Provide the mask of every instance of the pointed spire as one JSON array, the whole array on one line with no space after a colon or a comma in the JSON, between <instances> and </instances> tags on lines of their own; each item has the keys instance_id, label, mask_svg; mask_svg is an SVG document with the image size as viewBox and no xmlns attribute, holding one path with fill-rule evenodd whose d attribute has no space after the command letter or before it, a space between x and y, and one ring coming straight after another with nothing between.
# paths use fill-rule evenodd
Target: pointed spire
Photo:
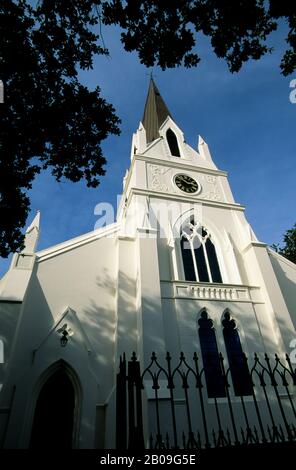
<instances>
[{"instance_id":1,"label":"pointed spire","mask_svg":"<svg viewBox=\"0 0 296 470\"><path fill-rule=\"evenodd\" d=\"M40 230L40 211L37 211L36 215L28 228L27 228L25 236L25 247L23 251L23 252L34 253L36 248L39 236Z\"/></svg>"},{"instance_id":2,"label":"pointed spire","mask_svg":"<svg viewBox=\"0 0 296 470\"><path fill-rule=\"evenodd\" d=\"M142 123L146 131L147 143L151 142L159 137L159 129L167 117L171 115L154 82L153 78L151 78L147 97L143 116Z\"/></svg>"},{"instance_id":3,"label":"pointed spire","mask_svg":"<svg viewBox=\"0 0 296 470\"><path fill-rule=\"evenodd\" d=\"M39 232L40 226L40 211L38 210L34 218L31 223L26 230L26 234L30 233L33 229L34 228L36 228Z\"/></svg>"},{"instance_id":4,"label":"pointed spire","mask_svg":"<svg viewBox=\"0 0 296 470\"><path fill-rule=\"evenodd\" d=\"M212 159L210 151L208 146L204 139L199 134L198 143L198 151L202 158L206 159L204 160L212 161Z\"/></svg>"}]
</instances>

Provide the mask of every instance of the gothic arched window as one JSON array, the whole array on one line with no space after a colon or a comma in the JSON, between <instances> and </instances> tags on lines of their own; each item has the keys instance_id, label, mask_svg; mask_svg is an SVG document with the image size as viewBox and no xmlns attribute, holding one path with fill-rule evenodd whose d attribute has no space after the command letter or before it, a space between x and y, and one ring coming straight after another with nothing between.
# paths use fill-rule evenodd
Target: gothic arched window
<instances>
[{"instance_id":1,"label":"gothic arched window","mask_svg":"<svg viewBox=\"0 0 296 470\"><path fill-rule=\"evenodd\" d=\"M185 280L189 281L208 282L222 283L222 279L216 253L215 247L211 240L210 235L206 229L198 224L195 224L193 217L189 222L181 227L181 250L184 268Z\"/></svg>"},{"instance_id":2,"label":"gothic arched window","mask_svg":"<svg viewBox=\"0 0 296 470\"><path fill-rule=\"evenodd\" d=\"M230 316L228 311L224 314L224 318L222 322L224 340L229 364L235 395L238 396L252 395L252 384L246 358L243 352L239 335L235 321Z\"/></svg>"},{"instance_id":3,"label":"gothic arched window","mask_svg":"<svg viewBox=\"0 0 296 470\"><path fill-rule=\"evenodd\" d=\"M178 143L177 138L174 132L169 128L166 133L166 136L168 144L170 149L171 155L176 157L180 157L180 153Z\"/></svg>"},{"instance_id":4,"label":"gothic arched window","mask_svg":"<svg viewBox=\"0 0 296 470\"><path fill-rule=\"evenodd\" d=\"M208 396L210 398L226 397L226 393L218 349L215 332L213 325L213 321L209 318L206 311L202 311L198 324L199 326L198 331L202 356L204 370Z\"/></svg>"}]
</instances>

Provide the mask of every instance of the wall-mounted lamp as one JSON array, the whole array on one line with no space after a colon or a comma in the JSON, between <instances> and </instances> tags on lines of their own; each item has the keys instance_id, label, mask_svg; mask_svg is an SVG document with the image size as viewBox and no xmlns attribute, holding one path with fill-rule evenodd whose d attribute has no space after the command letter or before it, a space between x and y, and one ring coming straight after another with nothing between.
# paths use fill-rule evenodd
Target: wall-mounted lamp
<instances>
[{"instance_id":1,"label":"wall-mounted lamp","mask_svg":"<svg viewBox=\"0 0 296 470\"><path fill-rule=\"evenodd\" d=\"M68 339L68 335L67 331L64 331L61 336L60 341L62 347L65 347L67 345Z\"/></svg>"},{"instance_id":2,"label":"wall-mounted lamp","mask_svg":"<svg viewBox=\"0 0 296 470\"><path fill-rule=\"evenodd\" d=\"M61 347L66 347L70 337L73 335L73 331L66 325L68 324L64 324L61 328L56 331L61 335L60 337L60 341Z\"/></svg>"}]
</instances>

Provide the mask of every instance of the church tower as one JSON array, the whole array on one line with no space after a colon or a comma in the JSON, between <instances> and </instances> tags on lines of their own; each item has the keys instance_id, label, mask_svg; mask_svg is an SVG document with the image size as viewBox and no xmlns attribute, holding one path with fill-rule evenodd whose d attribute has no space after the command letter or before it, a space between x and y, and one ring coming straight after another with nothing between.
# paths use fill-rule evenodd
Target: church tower
<instances>
[{"instance_id":1,"label":"church tower","mask_svg":"<svg viewBox=\"0 0 296 470\"><path fill-rule=\"evenodd\" d=\"M124 449L127 444L125 429L127 420L122 411L125 401L119 394L127 373L137 373L150 365L152 353L156 353L160 361L171 360L175 368L181 353L189 357L199 358L206 383L199 391L199 397L205 401L199 422L206 424L204 417L205 409L212 415L213 430L217 422L217 401L231 409L232 424L239 397L244 406L245 396L250 401L253 391L243 354L250 358L256 353L284 356L295 338L296 316L295 288L296 284L296 266L271 250L257 239L244 214L244 207L235 201L225 172L216 167L206 141L199 136L196 150L187 144L183 133L151 78L142 120L132 139L130 168L123 179L123 191L116 222L46 249L36 251L40 221L39 213L27 230L25 251L14 255L9 271L0 281L0 354L4 360L0 364L0 441L3 448L56 448L59 444L69 448L115 448L119 436ZM136 399L129 404L129 410L141 410L138 402L143 395L145 419L135 420L130 411L129 435L139 436L139 421L144 428L142 444L149 447L149 435L155 428L155 392L162 401L162 408L179 406L179 416L187 417L180 393L187 388L174 389L164 383L151 389L152 377L143 381ZM222 376L219 351L225 359L225 366L230 368L228 389ZM183 423L178 430L167 429L176 438L187 425ZM125 358L132 358L125 370ZM66 410L64 418L60 416L60 409ZM201 435L208 439L205 429Z\"/></svg>"},{"instance_id":2,"label":"church tower","mask_svg":"<svg viewBox=\"0 0 296 470\"><path fill-rule=\"evenodd\" d=\"M289 310L274 271L274 253L270 252L265 243L259 242L244 215L244 207L235 201L229 185L226 172L219 170L213 161L207 143L199 136L197 150L186 144L183 132L177 125L153 80L151 79L142 120L132 140L131 167L124 180L124 191L118 216L123 234L137 238L140 252L138 272L149 286L149 296L158 304L155 317L149 313L149 301L147 312L142 311L143 335L148 330L152 330L147 345L143 337L144 349L153 350L162 345L165 350L185 350L198 348L197 340L198 312L208 312L216 327L218 342L225 353L222 330L223 314L230 315L238 326L245 352L264 351L286 351L295 334L296 319Z\"/></svg>"}]
</instances>

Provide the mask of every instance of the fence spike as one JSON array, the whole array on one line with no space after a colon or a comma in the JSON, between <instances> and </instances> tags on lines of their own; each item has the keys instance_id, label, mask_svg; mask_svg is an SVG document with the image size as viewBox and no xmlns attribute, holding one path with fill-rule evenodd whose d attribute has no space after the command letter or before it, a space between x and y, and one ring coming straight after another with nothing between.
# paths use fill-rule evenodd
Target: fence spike
<instances>
[{"instance_id":1,"label":"fence spike","mask_svg":"<svg viewBox=\"0 0 296 470\"><path fill-rule=\"evenodd\" d=\"M138 361L137 360L136 352L134 350L131 357L131 361L134 362Z\"/></svg>"},{"instance_id":2,"label":"fence spike","mask_svg":"<svg viewBox=\"0 0 296 470\"><path fill-rule=\"evenodd\" d=\"M152 352L151 359L154 363L157 359L157 357L155 352Z\"/></svg>"}]
</instances>

